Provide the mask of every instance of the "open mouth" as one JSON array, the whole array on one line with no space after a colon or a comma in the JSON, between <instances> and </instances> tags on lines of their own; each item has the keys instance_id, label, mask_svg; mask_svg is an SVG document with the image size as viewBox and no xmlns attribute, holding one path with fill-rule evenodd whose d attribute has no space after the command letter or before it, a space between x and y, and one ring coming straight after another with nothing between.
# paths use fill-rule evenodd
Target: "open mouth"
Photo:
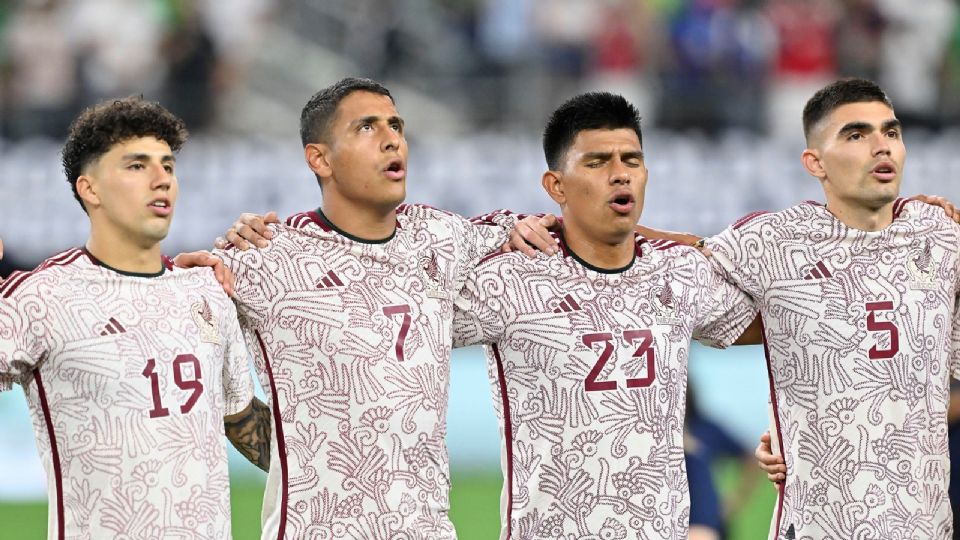
<instances>
[{"instance_id":1,"label":"open mouth","mask_svg":"<svg viewBox=\"0 0 960 540\"><path fill-rule=\"evenodd\" d=\"M617 213L625 215L630 213L634 206L635 202L634 197L631 195L626 193L622 193L614 196L608 203L611 208Z\"/></svg>"},{"instance_id":2,"label":"open mouth","mask_svg":"<svg viewBox=\"0 0 960 540\"><path fill-rule=\"evenodd\" d=\"M402 160L398 159L395 159L390 161L383 171L386 176L392 180L401 180L405 175L405 171Z\"/></svg>"},{"instance_id":3,"label":"open mouth","mask_svg":"<svg viewBox=\"0 0 960 540\"><path fill-rule=\"evenodd\" d=\"M148 204L155 214L163 216L169 215L172 210L172 207L169 201L165 199L157 199Z\"/></svg>"}]
</instances>

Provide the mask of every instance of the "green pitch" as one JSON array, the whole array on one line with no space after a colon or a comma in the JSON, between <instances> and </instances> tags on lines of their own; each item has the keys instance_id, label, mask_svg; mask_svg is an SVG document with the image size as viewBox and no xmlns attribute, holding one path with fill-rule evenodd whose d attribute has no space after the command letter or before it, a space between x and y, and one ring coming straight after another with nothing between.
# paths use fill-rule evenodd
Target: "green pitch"
<instances>
[{"instance_id":1,"label":"green pitch","mask_svg":"<svg viewBox=\"0 0 960 540\"><path fill-rule=\"evenodd\" d=\"M501 485L499 474L455 471L453 475L453 489L451 495L451 517L456 526L460 540L489 540L499 538L499 501ZM766 534L771 508L775 498L775 492L765 481L755 487L731 523L730 540L753 540ZM233 532L235 540L259 540L260 509L262 500L262 485L254 481L243 479L235 481L232 486L233 522ZM0 521L9 537L24 540L42 540L46 538L46 527L47 515L45 503L16 503L0 502ZM741 470L739 464L726 464L715 470L726 497L738 488L738 480Z\"/></svg>"}]
</instances>

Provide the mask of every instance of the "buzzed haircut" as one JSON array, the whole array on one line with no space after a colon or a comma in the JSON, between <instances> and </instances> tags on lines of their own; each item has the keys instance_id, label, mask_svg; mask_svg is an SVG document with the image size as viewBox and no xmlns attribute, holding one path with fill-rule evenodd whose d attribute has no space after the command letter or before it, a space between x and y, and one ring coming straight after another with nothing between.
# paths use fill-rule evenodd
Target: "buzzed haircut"
<instances>
[{"instance_id":1,"label":"buzzed haircut","mask_svg":"<svg viewBox=\"0 0 960 540\"><path fill-rule=\"evenodd\" d=\"M86 212L76 188L77 179L82 175L84 169L110 151L114 145L138 138L151 136L168 144L172 151L178 152L188 137L188 132L183 121L158 103L145 100L141 97L132 96L127 98L101 102L84 110L71 124L62 152L62 165L67 180L70 184L75 198Z\"/></svg>"},{"instance_id":2,"label":"buzzed haircut","mask_svg":"<svg viewBox=\"0 0 960 540\"><path fill-rule=\"evenodd\" d=\"M544 130L542 142L545 157L550 170L559 170L562 166L564 157L580 131L598 129L629 129L634 130L642 146L641 120L638 110L622 96L607 92L589 92L575 96L561 105L551 116Z\"/></svg>"},{"instance_id":3,"label":"buzzed haircut","mask_svg":"<svg viewBox=\"0 0 960 540\"><path fill-rule=\"evenodd\" d=\"M881 102L893 109L892 103L884 91L874 82L866 79L858 78L842 78L819 90L807 102L803 111L803 124L804 134L808 141L815 126L839 107L850 103Z\"/></svg>"},{"instance_id":4,"label":"buzzed haircut","mask_svg":"<svg viewBox=\"0 0 960 540\"><path fill-rule=\"evenodd\" d=\"M361 91L387 96L391 101L395 102L388 89L376 81L364 78L348 77L319 91L310 98L302 110L300 120L300 135L303 146L313 143L325 142L327 131L335 115L338 106L343 99L354 92Z\"/></svg>"}]
</instances>

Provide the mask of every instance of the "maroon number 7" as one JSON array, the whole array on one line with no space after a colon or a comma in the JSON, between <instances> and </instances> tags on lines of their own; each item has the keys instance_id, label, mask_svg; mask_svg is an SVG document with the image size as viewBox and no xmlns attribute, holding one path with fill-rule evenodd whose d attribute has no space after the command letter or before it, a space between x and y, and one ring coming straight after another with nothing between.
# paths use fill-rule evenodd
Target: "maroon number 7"
<instances>
[{"instance_id":1,"label":"maroon number 7","mask_svg":"<svg viewBox=\"0 0 960 540\"><path fill-rule=\"evenodd\" d=\"M868 357L872 360L892 359L899 351L899 343L898 328L893 322L876 320L876 312L893 311L893 301L882 301L880 302L870 302L866 303L867 317L867 329L872 332L888 332L890 336L889 348L885 349L880 349L875 345L868 350Z\"/></svg>"},{"instance_id":2,"label":"maroon number 7","mask_svg":"<svg viewBox=\"0 0 960 540\"><path fill-rule=\"evenodd\" d=\"M182 354L177 356L172 364L174 382L180 389L192 392L186 401L180 408L181 414L187 414L193 408L203 391L203 385L201 381L201 370L199 361L193 354ZM159 375L156 371L156 359L149 359L142 375L150 380L152 393L153 407L149 414L150 418L156 418L169 416L169 409L163 407L160 393L159 380ZM193 379L185 380L183 373L184 364L191 364L193 368Z\"/></svg>"},{"instance_id":3,"label":"maroon number 7","mask_svg":"<svg viewBox=\"0 0 960 540\"><path fill-rule=\"evenodd\" d=\"M583 343L592 350L594 344L603 342L604 346L596 362L584 381L584 390L590 392L615 390L619 383L615 380L597 380L605 365L613 355L613 334L608 332L586 334L582 336ZM640 378L626 378L626 388L639 388L651 386L655 378L655 362L653 344L653 333L648 329L624 330L623 338L630 345L640 341L631 358L643 358L646 362L647 376Z\"/></svg>"},{"instance_id":4,"label":"maroon number 7","mask_svg":"<svg viewBox=\"0 0 960 540\"><path fill-rule=\"evenodd\" d=\"M402 315L402 320L395 347L396 357L398 361L404 361L404 344L411 322L410 307L407 305L396 305L392 306L386 306L382 308L383 313L389 317L396 315Z\"/></svg>"}]
</instances>

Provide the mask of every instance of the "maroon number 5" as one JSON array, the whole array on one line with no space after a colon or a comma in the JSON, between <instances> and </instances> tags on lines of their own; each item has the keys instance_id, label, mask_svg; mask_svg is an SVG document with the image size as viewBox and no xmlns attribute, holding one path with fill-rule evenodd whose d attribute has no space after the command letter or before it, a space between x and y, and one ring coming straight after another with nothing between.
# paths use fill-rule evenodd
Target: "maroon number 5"
<instances>
[{"instance_id":1,"label":"maroon number 5","mask_svg":"<svg viewBox=\"0 0 960 540\"><path fill-rule=\"evenodd\" d=\"M407 305L396 305L392 306L386 306L382 308L383 313L390 318L396 315L402 315L402 320L395 347L396 357L398 361L404 361L404 344L411 322L410 307Z\"/></svg>"},{"instance_id":2,"label":"maroon number 5","mask_svg":"<svg viewBox=\"0 0 960 540\"><path fill-rule=\"evenodd\" d=\"M883 301L881 302L870 302L866 303L867 317L867 329L872 332L888 332L890 337L889 348L885 349L880 349L875 345L868 350L868 357L872 360L892 359L899 351L899 343L898 328L893 322L887 321L878 321L876 318L876 313L894 310L892 301Z\"/></svg>"},{"instance_id":3,"label":"maroon number 5","mask_svg":"<svg viewBox=\"0 0 960 540\"><path fill-rule=\"evenodd\" d=\"M603 343L603 347L597 360L584 381L584 390L590 392L615 390L619 383L615 380L597 380L605 365L612 358L614 349L612 332L584 334L581 339L585 345L592 350L594 344ZM648 329L636 329L623 331L623 338L629 345L638 344L631 357L637 359L645 359L647 376L640 378L626 378L626 388L638 388L649 387L655 379L655 362L653 344L653 333Z\"/></svg>"},{"instance_id":4,"label":"maroon number 5","mask_svg":"<svg viewBox=\"0 0 960 540\"><path fill-rule=\"evenodd\" d=\"M203 392L203 385L201 381L201 370L199 361L193 354L182 354L177 356L172 364L174 382L181 390L192 391L186 402L181 405L180 410L181 414L186 414L190 412ZM159 383L159 376L156 370L156 359L149 359L142 375L150 380L152 393L153 407L149 414L150 418L156 418L169 416L169 409L162 406ZM192 365L193 379L185 379L183 369L185 365Z\"/></svg>"}]
</instances>

